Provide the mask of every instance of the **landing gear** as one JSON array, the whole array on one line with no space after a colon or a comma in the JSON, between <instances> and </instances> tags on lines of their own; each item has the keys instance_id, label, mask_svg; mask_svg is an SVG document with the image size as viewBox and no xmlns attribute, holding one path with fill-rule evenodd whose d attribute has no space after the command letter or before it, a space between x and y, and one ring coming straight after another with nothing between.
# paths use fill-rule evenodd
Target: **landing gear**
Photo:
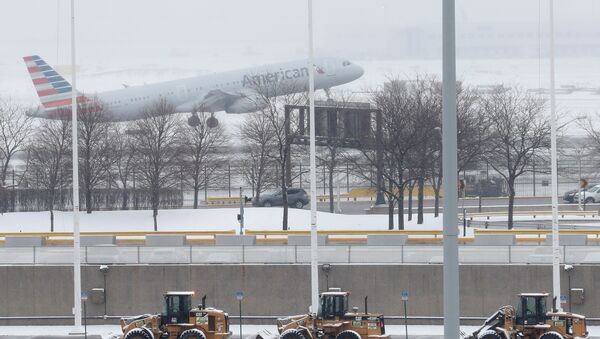
<instances>
[{"instance_id":1,"label":"landing gear","mask_svg":"<svg viewBox=\"0 0 600 339\"><path fill-rule=\"evenodd\" d=\"M200 123L200 119L197 114L196 112L193 112L191 117L188 118L188 125L192 127L195 127L199 125Z\"/></svg>"},{"instance_id":2,"label":"landing gear","mask_svg":"<svg viewBox=\"0 0 600 339\"><path fill-rule=\"evenodd\" d=\"M211 115L207 120L207 126L210 128L214 128L218 126L219 124L219 123L218 119L214 117L214 113L211 113Z\"/></svg>"}]
</instances>

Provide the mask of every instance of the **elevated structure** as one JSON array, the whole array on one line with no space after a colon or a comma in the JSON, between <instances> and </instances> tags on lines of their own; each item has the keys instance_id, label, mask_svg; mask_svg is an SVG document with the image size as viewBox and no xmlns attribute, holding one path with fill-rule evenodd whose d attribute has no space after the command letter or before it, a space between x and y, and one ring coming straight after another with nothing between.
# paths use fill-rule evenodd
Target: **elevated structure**
<instances>
[{"instance_id":1,"label":"elevated structure","mask_svg":"<svg viewBox=\"0 0 600 339\"><path fill-rule=\"evenodd\" d=\"M382 147L383 131L381 111L373 107L370 103L360 102L344 102L329 100L328 101L315 101L315 118L316 146L326 147L331 146L354 149L371 149L376 151L377 162L376 169L376 183L377 193L376 204L385 204L382 187L383 183L383 151ZM309 145L309 107L302 105L285 105L285 127L286 139L290 145ZM291 185L291 150L288 155L286 171L287 182Z\"/></svg>"}]
</instances>

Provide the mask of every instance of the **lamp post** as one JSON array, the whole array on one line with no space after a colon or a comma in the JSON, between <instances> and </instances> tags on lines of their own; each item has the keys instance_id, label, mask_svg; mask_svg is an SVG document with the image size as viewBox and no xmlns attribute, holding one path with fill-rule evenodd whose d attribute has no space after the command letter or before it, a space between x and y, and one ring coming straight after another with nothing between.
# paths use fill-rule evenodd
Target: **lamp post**
<instances>
[{"instance_id":1,"label":"lamp post","mask_svg":"<svg viewBox=\"0 0 600 339\"><path fill-rule=\"evenodd\" d=\"M237 291L235 294L237 301L238 299L239 307L239 323L240 339L242 339L243 338L242 333L242 305L243 295L243 291Z\"/></svg>"},{"instance_id":2,"label":"lamp post","mask_svg":"<svg viewBox=\"0 0 600 339\"><path fill-rule=\"evenodd\" d=\"M444 196L443 231L444 264L443 269L443 299L444 321L444 338L460 338L459 307L459 273L458 250L458 238L457 183L458 179L457 168L457 136L456 87L456 54L455 31L455 0L443 0L443 58L442 139L443 150L442 157L443 184L445 192Z\"/></svg>"},{"instance_id":3,"label":"lamp post","mask_svg":"<svg viewBox=\"0 0 600 339\"><path fill-rule=\"evenodd\" d=\"M78 144L77 101L76 72L75 26L75 0L71 0L71 62L72 82L71 86L72 134L72 158L73 200L73 257L74 301L73 313L74 315L74 324L73 333L80 333L82 320L80 299L81 295L81 263L80 240L79 209L79 192L78 169Z\"/></svg>"},{"instance_id":4,"label":"lamp post","mask_svg":"<svg viewBox=\"0 0 600 339\"><path fill-rule=\"evenodd\" d=\"M554 308L560 311L562 308L560 301L560 259L559 236L558 213L558 185L557 162L557 122L556 109L555 86L555 61L554 22L554 0L549 0L550 38L550 102L551 124L551 172L552 184L551 188L552 208L552 262L553 292Z\"/></svg>"},{"instance_id":5,"label":"lamp post","mask_svg":"<svg viewBox=\"0 0 600 339\"><path fill-rule=\"evenodd\" d=\"M318 307L318 265L317 232L317 212L316 179L316 145L315 141L316 135L315 129L314 74L314 58L313 35L313 0L308 0L308 52L309 56L308 67L309 110L310 156L310 214L311 264L311 313L316 314Z\"/></svg>"}]
</instances>

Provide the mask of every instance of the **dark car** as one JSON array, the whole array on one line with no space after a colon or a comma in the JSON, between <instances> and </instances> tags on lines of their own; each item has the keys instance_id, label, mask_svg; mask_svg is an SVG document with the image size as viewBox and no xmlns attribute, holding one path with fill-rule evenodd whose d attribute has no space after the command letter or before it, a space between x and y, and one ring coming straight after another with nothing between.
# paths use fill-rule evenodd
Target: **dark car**
<instances>
[{"instance_id":1,"label":"dark car","mask_svg":"<svg viewBox=\"0 0 600 339\"><path fill-rule=\"evenodd\" d=\"M294 207L298 208L302 208L309 203L310 199L307 193L304 189L298 188L288 188L287 191L287 197L288 205ZM257 206L269 207L274 206L282 206L283 202L282 191L277 192L272 194L265 194L261 195L260 199L257 203Z\"/></svg>"},{"instance_id":2,"label":"dark car","mask_svg":"<svg viewBox=\"0 0 600 339\"><path fill-rule=\"evenodd\" d=\"M578 193L579 193L579 189L575 189L573 190L572 190L565 192L563 196L563 200L569 202L567 203L572 203L576 202L575 198ZM597 185L595 184L588 184L587 188L585 189L581 189L582 192L586 192L588 189L593 187Z\"/></svg>"}]
</instances>

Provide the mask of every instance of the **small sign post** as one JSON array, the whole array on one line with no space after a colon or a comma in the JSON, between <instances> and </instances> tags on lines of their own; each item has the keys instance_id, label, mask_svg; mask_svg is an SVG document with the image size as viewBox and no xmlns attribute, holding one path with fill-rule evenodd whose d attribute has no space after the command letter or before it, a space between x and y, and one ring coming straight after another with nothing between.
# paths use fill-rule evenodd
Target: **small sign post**
<instances>
[{"instance_id":1,"label":"small sign post","mask_svg":"<svg viewBox=\"0 0 600 339\"><path fill-rule=\"evenodd\" d=\"M408 330L407 311L407 303L409 296L409 292L406 290L405 290L401 292L401 298L403 302L404 309L405 327L405 331L406 339L408 339Z\"/></svg>"},{"instance_id":2,"label":"small sign post","mask_svg":"<svg viewBox=\"0 0 600 339\"><path fill-rule=\"evenodd\" d=\"M240 290L235 293L236 299L238 300L239 304L239 323L240 339L242 339L243 338L242 333L242 305L243 295L243 291Z\"/></svg>"},{"instance_id":3,"label":"small sign post","mask_svg":"<svg viewBox=\"0 0 600 339\"><path fill-rule=\"evenodd\" d=\"M88 299L88 293L86 292L82 292L81 295L81 300L83 303L83 313L84 331L84 338L87 339L87 320L86 303Z\"/></svg>"},{"instance_id":4,"label":"small sign post","mask_svg":"<svg viewBox=\"0 0 600 339\"><path fill-rule=\"evenodd\" d=\"M561 295L560 298L560 304L562 305L566 305L567 303L567 296L565 295Z\"/></svg>"}]
</instances>

